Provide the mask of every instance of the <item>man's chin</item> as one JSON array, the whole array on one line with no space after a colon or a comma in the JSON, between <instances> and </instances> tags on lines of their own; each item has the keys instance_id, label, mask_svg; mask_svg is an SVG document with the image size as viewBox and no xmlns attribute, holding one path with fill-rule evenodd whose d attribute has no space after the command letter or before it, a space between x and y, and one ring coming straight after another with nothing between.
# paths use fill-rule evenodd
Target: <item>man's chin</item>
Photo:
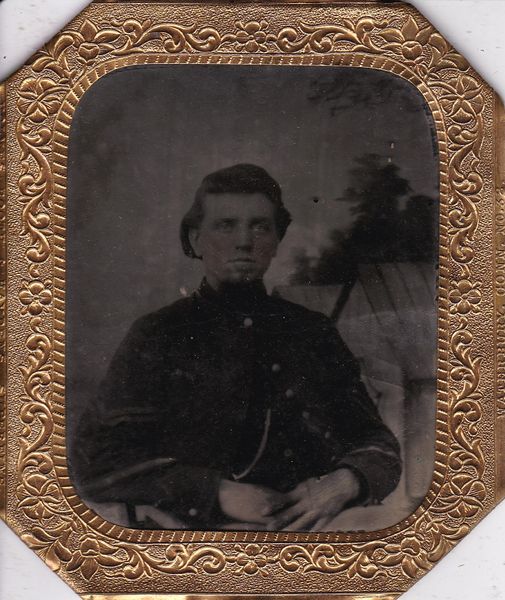
<instances>
[{"instance_id":1,"label":"man's chin","mask_svg":"<svg viewBox=\"0 0 505 600\"><path fill-rule=\"evenodd\" d=\"M262 279L261 277L255 274L248 274L234 277L229 279L223 283L230 285L241 285L251 283Z\"/></svg>"},{"instance_id":2,"label":"man's chin","mask_svg":"<svg viewBox=\"0 0 505 600\"><path fill-rule=\"evenodd\" d=\"M262 274L255 269L245 267L241 268L237 268L232 270L226 280L229 283L247 283L255 281L262 278Z\"/></svg>"},{"instance_id":3,"label":"man's chin","mask_svg":"<svg viewBox=\"0 0 505 600\"><path fill-rule=\"evenodd\" d=\"M226 285L245 285L256 282L262 280L262 274L257 272L247 271L238 272L230 273L228 277L221 282Z\"/></svg>"}]
</instances>

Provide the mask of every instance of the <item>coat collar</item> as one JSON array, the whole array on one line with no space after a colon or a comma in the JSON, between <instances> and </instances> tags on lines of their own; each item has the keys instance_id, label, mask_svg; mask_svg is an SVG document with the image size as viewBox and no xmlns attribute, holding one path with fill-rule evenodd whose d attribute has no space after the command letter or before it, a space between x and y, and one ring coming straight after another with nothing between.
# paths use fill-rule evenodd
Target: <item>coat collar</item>
<instances>
[{"instance_id":1,"label":"coat collar","mask_svg":"<svg viewBox=\"0 0 505 600\"><path fill-rule=\"evenodd\" d=\"M232 312L247 313L261 312L263 308L270 298L262 280L257 281L244 284L231 284L223 285L219 290L215 290L204 277L196 293L197 297L216 306Z\"/></svg>"}]
</instances>

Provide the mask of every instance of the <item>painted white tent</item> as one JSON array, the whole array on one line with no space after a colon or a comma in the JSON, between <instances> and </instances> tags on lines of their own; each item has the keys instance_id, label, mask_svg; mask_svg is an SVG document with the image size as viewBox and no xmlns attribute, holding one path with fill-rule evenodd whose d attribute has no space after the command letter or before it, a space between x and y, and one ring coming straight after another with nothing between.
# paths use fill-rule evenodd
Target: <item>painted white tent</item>
<instances>
[{"instance_id":1,"label":"painted white tent","mask_svg":"<svg viewBox=\"0 0 505 600\"><path fill-rule=\"evenodd\" d=\"M434 458L436 379L437 303L435 294L437 273L434 266L424 263L360 264L358 277L350 291L341 286L279 286L274 291L287 299L323 313L334 320L337 328L361 366L362 378L371 397L376 403L383 418L400 441L404 463L402 480L396 491L374 510L357 508L341 513L338 525L343 529L366 529L368 520L375 526L390 526L410 514L420 503L430 485Z\"/></svg>"}]
</instances>

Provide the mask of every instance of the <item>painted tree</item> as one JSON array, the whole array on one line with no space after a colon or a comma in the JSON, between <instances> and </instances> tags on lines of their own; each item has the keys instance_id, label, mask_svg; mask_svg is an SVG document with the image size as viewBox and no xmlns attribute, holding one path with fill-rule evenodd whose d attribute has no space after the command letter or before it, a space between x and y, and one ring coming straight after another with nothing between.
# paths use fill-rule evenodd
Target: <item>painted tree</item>
<instances>
[{"instance_id":1,"label":"painted tree","mask_svg":"<svg viewBox=\"0 0 505 600\"><path fill-rule=\"evenodd\" d=\"M314 263L303 252L295 256L296 270L291 280L292 284L307 284L324 285L341 284L352 285L357 277L358 264L365 263L409 262L415 261L428 262L435 260L437 227L436 202L427 196L414 195L407 200L411 188L409 182L399 174L399 166L385 161L376 154L366 154L354 160L356 165L349 172L350 183L342 196L334 201L351 203L351 211L356 217L351 229L346 233L336 229L330 233L329 240L321 249L319 257ZM406 201L405 208L401 208L402 201Z\"/></svg>"}]
</instances>

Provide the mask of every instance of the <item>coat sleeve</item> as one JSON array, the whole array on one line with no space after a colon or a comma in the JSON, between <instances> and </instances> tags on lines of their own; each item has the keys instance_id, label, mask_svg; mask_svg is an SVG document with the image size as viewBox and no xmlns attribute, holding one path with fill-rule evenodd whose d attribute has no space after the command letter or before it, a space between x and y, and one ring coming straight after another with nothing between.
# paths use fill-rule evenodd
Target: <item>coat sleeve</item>
<instances>
[{"instance_id":1,"label":"coat sleeve","mask_svg":"<svg viewBox=\"0 0 505 600\"><path fill-rule=\"evenodd\" d=\"M155 331L156 323L149 317L144 317L135 323L117 350L96 399L84 411L74 436L77 441L72 448L69 464L71 475L79 495L85 500L96 502L123 502L129 505L153 505L177 516L180 520L206 524L216 515L220 515L218 504L218 490L222 474L215 470L180 463L167 453L160 416L155 397L159 392L156 381L159 371Z\"/></svg>"},{"instance_id":2,"label":"coat sleeve","mask_svg":"<svg viewBox=\"0 0 505 600\"><path fill-rule=\"evenodd\" d=\"M402 468L399 443L391 431L382 420L376 406L370 398L360 378L360 367L334 327L330 325L323 337L319 359L326 372L322 376L325 386L322 421L325 425L325 436L328 444L338 446L339 460L335 468L348 468L356 474L361 483L361 494L355 504L378 503L398 486Z\"/></svg>"}]
</instances>

